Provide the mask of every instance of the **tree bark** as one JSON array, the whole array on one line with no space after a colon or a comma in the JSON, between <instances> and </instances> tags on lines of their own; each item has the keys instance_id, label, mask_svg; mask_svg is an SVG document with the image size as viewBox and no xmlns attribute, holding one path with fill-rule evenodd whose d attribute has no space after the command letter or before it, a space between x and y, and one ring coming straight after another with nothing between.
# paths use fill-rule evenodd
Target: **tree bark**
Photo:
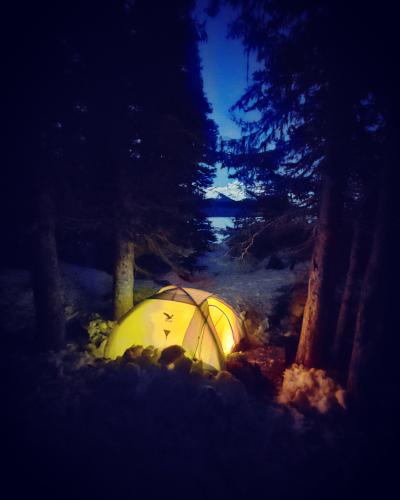
<instances>
[{"instance_id":1,"label":"tree bark","mask_svg":"<svg viewBox=\"0 0 400 500\"><path fill-rule=\"evenodd\" d=\"M326 172L323 186L319 219L317 225L316 241L312 258L309 278L307 299L305 307L299 343L296 355L296 363L302 364L307 367L323 366L326 360L327 331L330 317L330 310L333 299L332 273L334 252L336 219L341 211L340 203L342 191L342 185L341 180Z\"/></svg>"},{"instance_id":2,"label":"tree bark","mask_svg":"<svg viewBox=\"0 0 400 500\"><path fill-rule=\"evenodd\" d=\"M114 318L118 320L133 307L134 299L134 246L133 242L127 240L120 230L116 237L116 253L114 279Z\"/></svg>"},{"instance_id":3,"label":"tree bark","mask_svg":"<svg viewBox=\"0 0 400 500\"><path fill-rule=\"evenodd\" d=\"M379 195L374 234L371 251L363 281L361 295L357 313L353 346L349 368L347 388L355 400L362 400L366 392L373 392L374 379L379 378L379 373L375 373L374 364L379 358L379 348L383 343L384 306L385 302L384 272L387 238L387 223L389 215L388 210L388 195L390 188L388 184L388 168L385 166L382 172L381 187Z\"/></svg>"},{"instance_id":4,"label":"tree bark","mask_svg":"<svg viewBox=\"0 0 400 500\"><path fill-rule=\"evenodd\" d=\"M361 282L361 276L363 265L363 258L362 260L363 249L362 245L363 241L362 237L363 233L362 222L360 217L355 224L350 252L348 269L347 271L344 289L340 306L336 328L333 351L334 362L336 367L344 370L348 364L351 352L358 300Z\"/></svg>"},{"instance_id":5,"label":"tree bark","mask_svg":"<svg viewBox=\"0 0 400 500\"><path fill-rule=\"evenodd\" d=\"M132 234L135 230L134 224L135 214L132 204L132 179L131 166L128 160L123 153L123 147L118 136L114 140L116 156L116 167L114 173L115 202L114 209L115 256L114 265L114 319L118 320L132 308L134 303L134 255L135 249ZM112 145L109 145L109 152L113 151ZM113 159L111 152L110 159Z\"/></svg>"},{"instance_id":6,"label":"tree bark","mask_svg":"<svg viewBox=\"0 0 400 500\"><path fill-rule=\"evenodd\" d=\"M317 224L315 242L310 271L307 296L298 348L296 355L296 362L307 367L325 367L331 355L329 351L333 340L335 320L335 285L336 249L340 236L340 225L343 209L343 193L348 173L351 139L354 122L351 97L341 72L341 61L337 60L338 55L334 52L328 55L329 62L327 66L329 78L327 109L327 143L325 163L322 172L322 187L319 218Z\"/></svg>"},{"instance_id":7,"label":"tree bark","mask_svg":"<svg viewBox=\"0 0 400 500\"><path fill-rule=\"evenodd\" d=\"M36 188L35 199L36 218L33 229L33 284L36 319L37 339L41 348L47 350L58 350L64 346L65 340L65 320L63 306L63 300L60 271L58 262L55 232L55 220L54 205L50 191L44 181Z\"/></svg>"}]
</instances>

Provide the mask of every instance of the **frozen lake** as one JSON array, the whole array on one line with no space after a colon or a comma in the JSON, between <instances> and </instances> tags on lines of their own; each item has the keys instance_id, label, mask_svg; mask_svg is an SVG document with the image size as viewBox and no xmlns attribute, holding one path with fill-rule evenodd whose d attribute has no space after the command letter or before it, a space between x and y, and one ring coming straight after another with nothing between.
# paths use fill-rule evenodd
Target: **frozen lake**
<instances>
[{"instance_id":1,"label":"frozen lake","mask_svg":"<svg viewBox=\"0 0 400 500\"><path fill-rule=\"evenodd\" d=\"M209 220L214 231L216 235L218 243L224 239L222 232L220 231L230 228L234 227L234 223L235 219L234 217L208 217L208 221Z\"/></svg>"}]
</instances>

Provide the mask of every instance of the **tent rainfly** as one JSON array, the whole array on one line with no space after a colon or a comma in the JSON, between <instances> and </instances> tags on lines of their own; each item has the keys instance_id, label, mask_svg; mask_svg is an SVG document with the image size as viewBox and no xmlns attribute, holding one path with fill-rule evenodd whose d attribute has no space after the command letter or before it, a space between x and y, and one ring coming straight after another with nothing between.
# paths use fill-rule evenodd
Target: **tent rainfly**
<instances>
[{"instance_id":1,"label":"tent rainfly","mask_svg":"<svg viewBox=\"0 0 400 500\"><path fill-rule=\"evenodd\" d=\"M225 366L225 357L244 336L244 330L242 322L237 313L225 302L214 294L201 290L176 286L168 286L161 289L154 295L138 304L121 318L111 334L106 346L105 354L106 358L114 359L124 354L127 349L134 345L152 346L162 349L172 345L180 345L185 349L186 355L193 359L202 360L204 365L220 370Z\"/></svg>"}]
</instances>

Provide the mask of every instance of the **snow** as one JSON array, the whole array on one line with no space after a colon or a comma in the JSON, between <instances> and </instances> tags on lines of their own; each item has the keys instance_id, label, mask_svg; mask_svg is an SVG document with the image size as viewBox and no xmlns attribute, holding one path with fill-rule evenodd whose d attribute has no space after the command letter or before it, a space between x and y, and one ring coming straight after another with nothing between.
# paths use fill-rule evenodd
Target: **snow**
<instances>
[{"instance_id":1,"label":"snow","mask_svg":"<svg viewBox=\"0 0 400 500\"><path fill-rule=\"evenodd\" d=\"M238 180L234 180L225 186L214 186L206 189L205 196L207 198L218 198L220 194L228 197L235 201L239 201L246 198L246 192L243 185Z\"/></svg>"},{"instance_id":2,"label":"snow","mask_svg":"<svg viewBox=\"0 0 400 500\"><path fill-rule=\"evenodd\" d=\"M67 321L78 317L84 317L90 314L97 313L110 314L113 285L113 279L111 275L101 270L61 262L60 265L63 287L64 305ZM20 269L5 269L0 271L0 286L6 293L0 293L0 327L5 333L10 334L27 330L31 330L35 320L31 274L28 270ZM149 287L157 289L157 285L148 280L138 280L137 285L139 291Z\"/></svg>"},{"instance_id":3,"label":"snow","mask_svg":"<svg viewBox=\"0 0 400 500\"><path fill-rule=\"evenodd\" d=\"M34 319L33 293L31 285L31 276L28 271L19 269L5 269L0 272L0 289L3 291L0 294L0 329L6 333L12 333L19 332L29 327L32 323Z\"/></svg>"},{"instance_id":4,"label":"snow","mask_svg":"<svg viewBox=\"0 0 400 500\"><path fill-rule=\"evenodd\" d=\"M66 497L153 498L181 498L183 493L193 499L222 498L258 498L266 495L271 498L312 498L319 494L326 498L345 498L350 489L348 470L354 472L359 463L366 437L330 417L344 414L345 396L343 389L322 370L308 370L295 365L285 371L283 385L276 402L268 392L259 393L227 372L211 373L179 363L180 358L163 368L149 348L133 350L124 359L108 362L96 358L96 354L69 343L63 351L46 355L28 354L22 345L17 352L5 351L2 362L5 390L3 414L7 433L3 446L8 464L16 464L17 477L9 475L15 498L22 496L22 488L27 486L30 496L42 498L60 496L60 488ZM197 274L194 283L183 282L171 272L167 275L173 282L206 289L219 294L242 312L249 307L265 319L260 328L268 328L268 318L282 294L282 289L303 280L308 266L301 264L293 270L265 269L265 262L228 259L225 246L219 245L201 259L207 269ZM112 276L102 271L61 263L66 301L71 313L82 315L111 307ZM26 328L33 321L33 303L29 271L10 269L0 272L0 284L7 293L1 294L1 322L9 333ZM92 341L96 344L112 325L98 317L88 325ZM141 288L155 286L152 282L142 280L136 283ZM259 348L260 358L267 352Z\"/></svg>"},{"instance_id":5,"label":"snow","mask_svg":"<svg viewBox=\"0 0 400 500\"><path fill-rule=\"evenodd\" d=\"M65 263L61 263L60 268L62 277L65 311L67 320L71 319L80 313L90 311L104 311L108 306L112 289L112 277L103 271ZM32 329L35 319L31 275L29 271L21 269L5 269L0 272L0 287L8 292L0 294L0 327L7 333L12 333Z\"/></svg>"},{"instance_id":6,"label":"snow","mask_svg":"<svg viewBox=\"0 0 400 500\"><path fill-rule=\"evenodd\" d=\"M289 369L285 370L282 388L277 400L283 404L292 404L303 411L313 409L323 414L325 414L337 407L346 408L345 400L346 396L345 392L324 370L312 368L308 369L300 365L294 364Z\"/></svg>"},{"instance_id":7,"label":"snow","mask_svg":"<svg viewBox=\"0 0 400 500\"><path fill-rule=\"evenodd\" d=\"M307 264L298 264L294 270L286 269L280 270L266 269L265 262L258 262L249 258L242 261L233 259L226 255L227 249L224 244L214 245L213 250L200 258L199 264L207 268L195 275L192 282L185 281L173 272L168 273L160 278L175 284L206 290L219 295L236 309L239 313L252 312L259 316L264 323L259 325L263 331L268 325L268 319L273 313L277 302L288 287L304 279L308 268ZM110 316L113 282L112 276L103 271L62 262L60 266L63 280L65 308L67 320L96 313ZM0 295L0 326L5 332L10 333L31 328L34 322L34 312L30 273L20 269L7 269L0 272L0 284L7 292ZM139 293L143 290L156 290L161 287L150 280L136 280L135 286Z\"/></svg>"},{"instance_id":8,"label":"snow","mask_svg":"<svg viewBox=\"0 0 400 500\"><path fill-rule=\"evenodd\" d=\"M61 263L61 270L63 281L65 298L68 305L72 311L85 311L89 310L98 311L104 311L108 306L112 292L113 280L112 276L105 272L99 270L71 264Z\"/></svg>"},{"instance_id":9,"label":"snow","mask_svg":"<svg viewBox=\"0 0 400 500\"><path fill-rule=\"evenodd\" d=\"M272 316L277 301L287 288L306 279L309 266L307 262L297 264L294 269L284 269L280 270L266 269L268 258L259 262L249 256L243 260L230 258L227 254L228 248L223 244L214 245L214 250L200 257L199 264L206 267L206 271L196 274L195 281L190 283L170 272L164 277L175 284L207 290L219 295L240 312L251 310L264 317Z\"/></svg>"},{"instance_id":10,"label":"snow","mask_svg":"<svg viewBox=\"0 0 400 500\"><path fill-rule=\"evenodd\" d=\"M180 371L150 365L145 367L131 359L108 363L96 360L69 345L62 353L40 357L25 357L12 360L12 376L18 377L18 404L14 403L12 419L18 413L17 425L8 425L10 444L19 443L14 452L24 457L24 468L17 469L32 493L38 489L44 498L47 486L54 497L53 481L70 498L83 496L82 487L87 487L91 497L106 494L111 497L169 498L167 491L176 491L172 498L181 498L181 493L189 492L191 498L258 498L261 488L267 488L270 498L292 498L299 486L304 494L311 493L316 473L328 477L336 476L346 458L337 451L333 458L329 459L336 444L326 444L324 436L294 410L253 396L229 373L221 372L216 375L184 374ZM320 467L315 459L316 452L325 457ZM13 441L15 431L19 441Z\"/></svg>"}]
</instances>

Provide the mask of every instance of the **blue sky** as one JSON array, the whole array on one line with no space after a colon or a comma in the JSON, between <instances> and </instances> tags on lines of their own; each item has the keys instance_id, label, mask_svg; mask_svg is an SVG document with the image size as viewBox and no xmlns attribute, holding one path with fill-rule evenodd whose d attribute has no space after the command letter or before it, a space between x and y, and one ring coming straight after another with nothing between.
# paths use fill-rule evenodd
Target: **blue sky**
<instances>
[{"instance_id":1,"label":"blue sky","mask_svg":"<svg viewBox=\"0 0 400 500\"><path fill-rule=\"evenodd\" d=\"M227 38L228 24L233 21L235 14L231 8L224 6L215 18L208 18L204 12L204 7L208 4L207 0L199 0L195 15L197 19L201 21L207 18L206 28L208 40L200 44L200 53L203 68L202 72L205 93L213 109L212 117L218 125L220 134L224 138L240 138L240 129L230 118L229 109L241 96L247 85L246 76L247 58L240 40ZM216 177L214 181L214 186L225 186L229 181L227 170L218 168ZM250 74L255 65L254 58L250 58Z\"/></svg>"}]
</instances>

